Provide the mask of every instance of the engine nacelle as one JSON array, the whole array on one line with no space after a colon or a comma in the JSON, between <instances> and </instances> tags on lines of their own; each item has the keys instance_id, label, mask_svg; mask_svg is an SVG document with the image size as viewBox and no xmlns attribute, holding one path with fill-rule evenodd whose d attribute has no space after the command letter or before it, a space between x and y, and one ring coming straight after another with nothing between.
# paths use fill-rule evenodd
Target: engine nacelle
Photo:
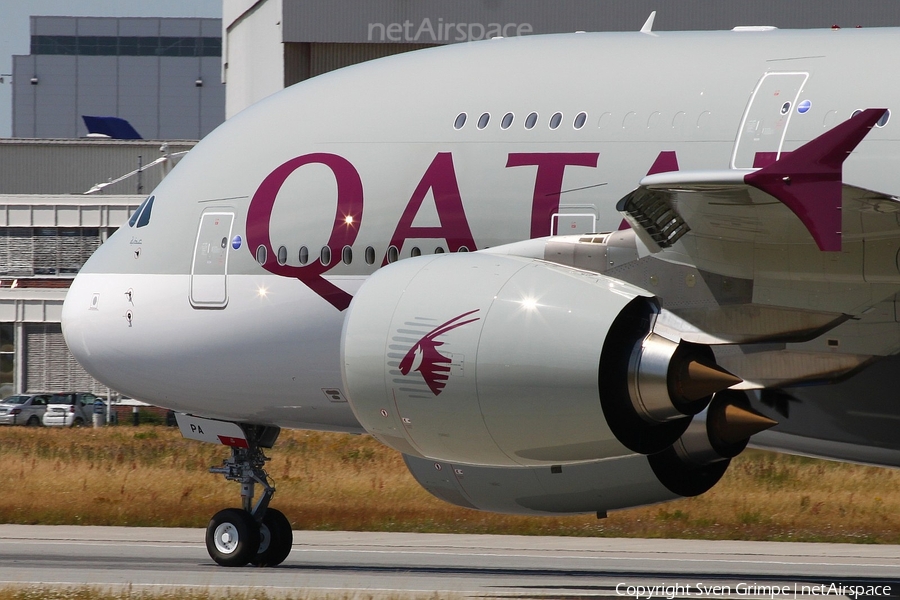
<instances>
[{"instance_id":1,"label":"engine nacelle","mask_svg":"<svg viewBox=\"0 0 900 600\"><path fill-rule=\"evenodd\" d=\"M751 435L776 424L772 420L753 410L743 393L727 391L717 394L707 408L693 419L687 430L672 446L649 456L635 454L602 460L563 465L532 467L487 467L463 465L408 456L404 456L408 468L419 484L439 499L464 507L511 514L545 515L550 514L596 513L600 516L610 510L633 507L702 494L715 485L724 474L732 458L744 450Z\"/></svg>"},{"instance_id":2,"label":"engine nacelle","mask_svg":"<svg viewBox=\"0 0 900 600\"><path fill-rule=\"evenodd\" d=\"M408 468L419 484L437 498L459 506L498 513L536 515L597 513L671 500L680 497L660 482L646 456L634 454L610 459L567 465L532 467L478 467L404 456Z\"/></svg>"},{"instance_id":3,"label":"engine nacelle","mask_svg":"<svg viewBox=\"0 0 900 600\"><path fill-rule=\"evenodd\" d=\"M659 451L671 445L686 430L691 416L704 408L712 393L740 380L707 366L708 348L671 342L652 333L655 304L650 293L612 278L537 260L481 253L410 258L379 270L358 291L345 319L341 350L344 382L352 408L363 426L378 439L407 455L473 465L510 466L560 464Z\"/></svg>"}]
</instances>

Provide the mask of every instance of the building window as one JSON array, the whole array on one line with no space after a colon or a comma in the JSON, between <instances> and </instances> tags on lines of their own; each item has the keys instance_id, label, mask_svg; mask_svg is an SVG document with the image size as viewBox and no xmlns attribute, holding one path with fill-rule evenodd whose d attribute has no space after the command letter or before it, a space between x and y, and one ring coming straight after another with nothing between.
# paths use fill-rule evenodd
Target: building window
<instances>
[{"instance_id":1,"label":"building window","mask_svg":"<svg viewBox=\"0 0 900 600\"><path fill-rule=\"evenodd\" d=\"M75 228L53 227L40 228L22 227L0 227L0 276L15 277L66 276L74 276L100 244L100 230L96 228Z\"/></svg>"},{"instance_id":2,"label":"building window","mask_svg":"<svg viewBox=\"0 0 900 600\"><path fill-rule=\"evenodd\" d=\"M32 35L31 40L31 55L133 56L205 57L222 57L222 42L220 37L181 37L159 36L84 36Z\"/></svg>"},{"instance_id":3,"label":"building window","mask_svg":"<svg viewBox=\"0 0 900 600\"><path fill-rule=\"evenodd\" d=\"M15 372L15 325L12 323L0 323L0 398L8 396L15 392L14 386Z\"/></svg>"}]
</instances>

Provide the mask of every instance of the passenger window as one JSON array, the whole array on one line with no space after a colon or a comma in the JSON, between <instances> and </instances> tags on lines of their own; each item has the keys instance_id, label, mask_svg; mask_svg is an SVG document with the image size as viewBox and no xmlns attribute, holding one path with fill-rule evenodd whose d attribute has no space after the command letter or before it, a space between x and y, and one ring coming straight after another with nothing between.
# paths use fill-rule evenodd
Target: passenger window
<instances>
[{"instance_id":1,"label":"passenger window","mask_svg":"<svg viewBox=\"0 0 900 600\"><path fill-rule=\"evenodd\" d=\"M351 264L352 260L352 249L350 245L345 245L342 251L342 262L347 265Z\"/></svg>"},{"instance_id":2,"label":"passenger window","mask_svg":"<svg viewBox=\"0 0 900 600\"><path fill-rule=\"evenodd\" d=\"M513 113L506 113L503 118L501 122L501 129L505 130L509 128L512 124L514 120L514 116Z\"/></svg>"},{"instance_id":3,"label":"passenger window","mask_svg":"<svg viewBox=\"0 0 900 600\"><path fill-rule=\"evenodd\" d=\"M267 258L267 251L265 245L260 245L257 249L255 254L257 262L261 265L265 265Z\"/></svg>"},{"instance_id":4,"label":"passenger window","mask_svg":"<svg viewBox=\"0 0 900 600\"><path fill-rule=\"evenodd\" d=\"M574 123L574 129L582 129L585 124L587 116L585 112L580 112L576 117Z\"/></svg>"},{"instance_id":5,"label":"passenger window","mask_svg":"<svg viewBox=\"0 0 900 600\"><path fill-rule=\"evenodd\" d=\"M551 117L549 127L553 130L557 129L560 125L562 120L562 114L558 112Z\"/></svg>"},{"instance_id":6,"label":"passenger window","mask_svg":"<svg viewBox=\"0 0 900 600\"><path fill-rule=\"evenodd\" d=\"M388 262L393 263L399 260L399 251L397 247L392 245L388 250Z\"/></svg>"},{"instance_id":7,"label":"passenger window","mask_svg":"<svg viewBox=\"0 0 900 600\"><path fill-rule=\"evenodd\" d=\"M477 126L478 130L483 130L489 124L490 118L490 113L483 113L479 119Z\"/></svg>"},{"instance_id":8,"label":"passenger window","mask_svg":"<svg viewBox=\"0 0 900 600\"><path fill-rule=\"evenodd\" d=\"M467 114L465 112L461 112L457 117L454 124L454 129L458 130L462 129L466 122L467 118Z\"/></svg>"},{"instance_id":9,"label":"passenger window","mask_svg":"<svg viewBox=\"0 0 900 600\"><path fill-rule=\"evenodd\" d=\"M320 254L320 260L322 264L326 266L331 263L331 251L330 247L326 245L322 247Z\"/></svg>"},{"instance_id":10,"label":"passenger window","mask_svg":"<svg viewBox=\"0 0 900 600\"><path fill-rule=\"evenodd\" d=\"M528 116L525 121L525 128L529 130L533 129L536 125L538 118L538 114L535 112L531 112Z\"/></svg>"},{"instance_id":11,"label":"passenger window","mask_svg":"<svg viewBox=\"0 0 900 600\"><path fill-rule=\"evenodd\" d=\"M421 251L419 247L413 247L411 250L411 257L416 257L421 256Z\"/></svg>"},{"instance_id":12,"label":"passenger window","mask_svg":"<svg viewBox=\"0 0 900 600\"><path fill-rule=\"evenodd\" d=\"M440 246L439 246L435 249L434 253L437 254L442 254L445 252L443 248Z\"/></svg>"},{"instance_id":13,"label":"passenger window","mask_svg":"<svg viewBox=\"0 0 900 600\"><path fill-rule=\"evenodd\" d=\"M309 252L307 246L302 246L299 250L299 263L302 265L306 265L309 261Z\"/></svg>"},{"instance_id":14,"label":"passenger window","mask_svg":"<svg viewBox=\"0 0 900 600\"><path fill-rule=\"evenodd\" d=\"M285 246L280 246L277 252L277 261L279 265L285 265L287 262L287 250Z\"/></svg>"},{"instance_id":15,"label":"passenger window","mask_svg":"<svg viewBox=\"0 0 900 600\"><path fill-rule=\"evenodd\" d=\"M372 246L368 246L365 251L365 260L368 265L373 265L375 261L376 256L375 254L375 250Z\"/></svg>"}]
</instances>

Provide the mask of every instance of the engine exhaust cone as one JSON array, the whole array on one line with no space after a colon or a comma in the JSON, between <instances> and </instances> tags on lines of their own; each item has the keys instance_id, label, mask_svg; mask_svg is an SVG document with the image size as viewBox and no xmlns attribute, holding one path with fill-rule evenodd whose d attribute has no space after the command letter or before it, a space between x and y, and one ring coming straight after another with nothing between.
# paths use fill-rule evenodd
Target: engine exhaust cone
<instances>
[{"instance_id":1,"label":"engine exhaust cone","mask_svg":"<svg viewBox=\"0 0 900 600\"><path fill-rule=\"evenodd\" d=\"M753 435L777 425L777 422L751 409L729 403L725 405L723 409L711 412L710 417L711 421L710 425L714 436L726 444L734 444L747 440Z\"/></svg>"},{"instance_id":2,"label":"engine exhaust cone","mask_svg":"<svg viewBox=\"0 0 900 600\"><path fill-rule=\"evenodd\" d=\"M701 399L728 388L743 381L741 379L718 366L705 364L695 359L686 362L679 371L674 382L674 387L680 397L689 401Z\"/></svg>"}]
</instances>

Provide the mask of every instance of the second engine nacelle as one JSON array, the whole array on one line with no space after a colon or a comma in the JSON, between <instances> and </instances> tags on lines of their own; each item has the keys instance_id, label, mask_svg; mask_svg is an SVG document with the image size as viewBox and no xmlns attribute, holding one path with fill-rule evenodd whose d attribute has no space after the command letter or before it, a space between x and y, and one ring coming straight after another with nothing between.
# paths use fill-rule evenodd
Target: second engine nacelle
<instances>
[{"instance_id":1,"label":"second engine nacelle","mask_svg":"<svg viewBox=\"0 0 900 600\"><path fill-rule=\"evenodd\" d=\"M516 466L596 460L639 452L650 454L670 446L687 428L691 415L703 410L713 392L740 381L710 364L712 354L704 347L673 342L651 333L655 303L648 292L614 279L537 260L475 253L408 259L379 270L360 288L347 314L342 339L342 365L345 387L355 414L365 428L384 443L408 455L472 465Z\"/></svg>"}]
</instances>

